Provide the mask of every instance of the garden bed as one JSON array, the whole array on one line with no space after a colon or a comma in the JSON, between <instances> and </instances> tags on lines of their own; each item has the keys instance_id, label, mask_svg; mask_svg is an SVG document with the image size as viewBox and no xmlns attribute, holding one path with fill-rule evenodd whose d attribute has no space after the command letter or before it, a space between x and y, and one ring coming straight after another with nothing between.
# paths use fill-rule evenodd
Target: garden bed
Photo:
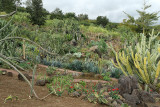
<instances>
[{"instance_id":1,"label":"garden bed","mask_svg":"<svg viewBox=\"0 0 160 107\"><path fill-rule=\"evenodd\" d=\"M1 107L29 107L27 106L36 107L71 107L75 107L75 104L78 107L103 107L103 105L95 104L87 102L89 101L84 101L79 98L77 98L69 97L69 96L65 94L61 97L54 96L50 96L45 99L45 101L36 100L35 98L31 99L29 99L30 88L26 82L19 81L17 77L18 76L9 77L1 75L0 76L0 94L1 98L0 99L0 103ZM48 90L47 87L34 86L36 93L37 91L38 96L42 97L48 94ZM9 100L5 103L4 104L5 99L10 95L18 97L19 100L16 101L14 98L13 101L9 101Z\"/></svg>"}]
</instances>

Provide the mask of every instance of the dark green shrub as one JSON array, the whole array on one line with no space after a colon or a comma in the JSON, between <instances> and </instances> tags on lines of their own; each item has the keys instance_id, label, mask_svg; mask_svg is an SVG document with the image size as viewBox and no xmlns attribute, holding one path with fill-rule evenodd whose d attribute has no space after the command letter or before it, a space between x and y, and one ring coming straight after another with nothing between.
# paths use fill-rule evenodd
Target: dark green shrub
<instances>
[{"instance_id":1,"label":"dark green shrub","mask_svg":"<svg viewBox=\"0 0 160 107\"><path fill-rule=\"evenodd\" d=\"M82 62L78 60L75 60L71 63L70 64L68 67L68 69L76 70L81 71L83 70L83 63Z\"/></svg>"},{"instance_id":2,"label":"dark green shrub","mask_svg":"<svg viewBox=\"0 0 160 107\"><path fill-rule=\"evenodd\" d=\"M123 74L121 70L117 68L113 68L111 72L111 77L119 79L122 74Z\"/></svg>"},{"instance_id":3,"label":"dark green shrub","mask_svg":"<svg viewBox=\"0 0 160 107\"><path fill-rule=\"evenodd\" d=\"M50 66L59 67L57 68L62 68L62 63L59 61L52 61L52 65Z\"/></svg>"}]
</instances>

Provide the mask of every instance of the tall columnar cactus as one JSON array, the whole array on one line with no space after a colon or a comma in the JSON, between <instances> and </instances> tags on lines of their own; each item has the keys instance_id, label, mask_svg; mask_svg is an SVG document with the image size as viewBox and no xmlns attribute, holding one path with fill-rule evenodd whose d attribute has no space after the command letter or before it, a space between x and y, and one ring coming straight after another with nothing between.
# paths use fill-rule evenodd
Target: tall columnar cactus
<instances>
[{"instance_id":1,"label":"tall columnar cactus","mask_svg":"<svg viewBox=\"0 0 160 107\"><path fill-rule=\"evenodd\" d=\"M146 38L142 33L141 38L141 42L136 44L136 46L133 46L129 47L124 51L116 53L116 58L117 64L116 64L112 61L115 66L116 67L122 70L125 76L132 75L137 75L138 79L149 86L151 85L153 86L160 86L160 82L159 85L158 84L158 80L160 76L160 61L157 60L160 58L160 41L155 38L157 38L159 34L155 35L154 36L154 32L153 31L150 35L148 42ZM135 48L133 51L133 47L135 47Z\"/></svg>"}]
</instances>

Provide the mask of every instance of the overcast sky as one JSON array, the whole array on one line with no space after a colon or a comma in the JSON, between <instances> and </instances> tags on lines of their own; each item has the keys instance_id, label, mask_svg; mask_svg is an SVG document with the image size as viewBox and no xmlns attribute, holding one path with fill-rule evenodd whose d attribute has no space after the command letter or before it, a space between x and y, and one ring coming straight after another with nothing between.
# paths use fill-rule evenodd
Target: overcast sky
<instances>
[{"instance_id":1,"label":"overcast sky","mask_svg":"<svg viewBox=\"0 0 160 107\"><path fill-rule=\"evenodd\" d=\"M77 16L77 14L84 13L88 14L90 19L96 19L97 16L107 16L111 22L122 22L123 20L123 19L127 18L125 14L122 12L124 11L129 14L135 17L138 17L138 15L136 11L138 8L138 10L142 8L143 4L143 0L43 0L43 4L46 9L51 12L57 7L61 9L64 13L69 12L75 12ZM155 12L160 11L160 0L147 0L147 3L151 5L153 6L147 10L150 12ZM158 24L160 24L160 19L159 17ZM21 1L25 1L27 0L23 0ZM160 12L159 15L160 17Z\"/></svg>"}]
</instances>

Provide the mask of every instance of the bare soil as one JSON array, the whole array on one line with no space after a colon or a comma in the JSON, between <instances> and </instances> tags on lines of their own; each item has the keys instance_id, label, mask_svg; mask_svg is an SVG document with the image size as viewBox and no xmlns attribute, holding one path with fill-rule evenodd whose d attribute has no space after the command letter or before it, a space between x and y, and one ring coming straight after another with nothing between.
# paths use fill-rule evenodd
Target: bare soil
<instances>
[{"instance_id":1,"label":"bare soil","mask_svg":"<svg viewBox=\"0 0 160 107\"><path fill-rule=\"evenodd\" d=\"M43 101L38 100L34 98L30 99L29 100L30 89L27 83L22 81L19 81L16 75L12 76L14 77L9 77L5 75L0 75L0 107L35 107L104 107L104 105L102 105L90 103L87 101L79 99L81 98L76 98L70 97L66 95L59 97L51 95L48 97ZM47 88L45 87L47 86L42 87L38 86L34 86L35 90L39 97L43 97L47 95L49 93ZM6 103L4 103L5 99L10 95L18 97L18 100L13 99L13 101L8 100Z\"/></svg>"},{"instance_id":2,"label":"bare soil","mask_svg":"<svg viewBox=\"0 0 160 107\"><path fill-rule=\"evenodd\" d=\"M0 75L0 107L29 107L27 106L34 107L103 107L106 105L94 104L89 102L85 100L83 100L79 98L75 98L71 97L66 94L65 94L61 97L56 97L58 96L51 95L48 97L43 101L38 100L35 98L29 99L30 91L30 89L27 83L19 80L17 76L18 74L16 71L12 70L4 69L0 68L0 70L6 70L7 72L11 72L13 73L13 77L9 77L6 75ZM49 92L46 86L43 87L39 86L34 86L34 88L39 97L41 97L41 98L49 94ZM42 75L46 75L46 66L38 65L36 73L36 77L41 74ZM18 99L17 101L14 97L13 100L14 101L7 100L6 104L5 102L4 104L5 100L9 95L15 96L19 98ZM84 79L82 79L75 79L74 82L78 82L82 80ZM29 70L28 74L32 75L32 72L33 71ZM92 82L97 82L100 80L93 80ZM87 82L91 82L90 80L84 80ZM26 73L27 72L21 71L24 73ZM71 72L76 72L74 71L68 71ZM101 82L103 82L102 80Z\"/></svg>"}]
</instances>

